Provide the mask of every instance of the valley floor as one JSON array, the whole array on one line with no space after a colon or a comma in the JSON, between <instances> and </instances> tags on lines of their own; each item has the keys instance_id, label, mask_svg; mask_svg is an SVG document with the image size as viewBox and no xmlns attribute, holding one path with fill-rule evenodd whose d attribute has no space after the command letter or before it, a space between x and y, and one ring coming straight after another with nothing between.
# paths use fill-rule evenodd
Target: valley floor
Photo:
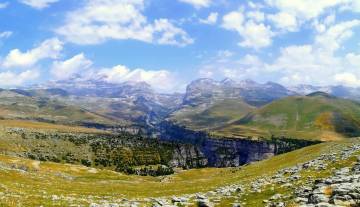
<instances>
[{"instance_id":1,"label":"valley floor","mask_svg":"<svg viewBox=\"0 0 360 207\"><path fill-rule=\"evenodd\" d=\"M323 195L322 199L314 201L307 193L300 194L305 186L313 190L316 180L332 176L334 172L345 167L351 167L357 162L356 158L360 153L360 139L352 139L345 141L324 143L308 147L238 168L231 168L223 169L209 168L180 171L171 176L157 177L150 177L130 176L115 172L74 165L42 162L2 155L0 157L0 206L93 206L195 206L199 205L206 206L298 206L298 204L322 202L335 202L332 197L335 192L329 187L323 187L319 195ZM349 173L358 174L358 173L350 170Z\"/></svg>"}]
</instances>

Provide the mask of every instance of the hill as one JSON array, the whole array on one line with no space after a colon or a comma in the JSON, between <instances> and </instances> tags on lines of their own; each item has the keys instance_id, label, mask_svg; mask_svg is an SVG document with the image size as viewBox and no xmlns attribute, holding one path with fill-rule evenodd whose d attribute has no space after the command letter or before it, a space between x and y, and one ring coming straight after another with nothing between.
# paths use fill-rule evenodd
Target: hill
<instances>
[{"instance_id":1,"label":"hill","mask_svg":"<svg viewBox=\"0 0 360 207\"><path fill-rule=\"evenodd\" d=\"M36 95L32 91L18 90L0 90L0 115L1 119L20 120L29 120L63 124L74 125L89 125L93 124L114 125L115 122L105 116L94 113L78 106L67 104L57 99Z\"/></svg>"},{"instance_id":2,"label":"hill","mask_svg":"<svg viewBox=\"0 0 360 207\"><path fill-rule=\"evenodd\" d=\"M360 104L352 101L334 97L322 92L316 92L305 96L297 96L284 98L273 102L255 111L250 113L237 121L217 130L217 133L238 136L261 136L268 137L272 135L311 139L330 140L339 139L347 137L355 137L360 135Z\"/></svg>"},{"instance_id":3,"label":"hill","mask_svg":"<svg viewBox=\"0 0 360 207\"><path fill-rule=\"evenodd\" d=\"M178 124L194 130L208 130L217 127L221 126L239 119L256 108L249 105L240 99L227 99L225 100L220 100L208 105L204 105L188 106L181 109L177 111L170 116L170 120L171 120Z\"/></svg>"}]
</instances>

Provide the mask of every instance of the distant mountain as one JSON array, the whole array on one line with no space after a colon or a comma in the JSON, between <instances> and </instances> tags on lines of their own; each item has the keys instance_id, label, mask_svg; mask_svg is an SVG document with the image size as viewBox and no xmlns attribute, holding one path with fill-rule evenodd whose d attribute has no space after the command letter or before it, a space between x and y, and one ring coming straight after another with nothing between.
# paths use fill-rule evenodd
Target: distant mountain
<instances>
[{"instance_id":1,"label":"distant mountain","mask_svg":"<svg viewBox=\"0 0 360 207\"><path fill-rule=\"evenodd\" d=\"M101 78L95 79L85 79L75 76L67 80L49 82L45 84L34 87L34 93L38 94L49 95L61 100L71 105L79 105L89 110L122 122L128 122L147 126L156 124L162 120L172 111L179 107L182 102L183 95L178 93L172 94L163 94L155 92L150 85L144 82L125 82L118 84L110 83ZM63 96L59 97L60 90L64 91Z\"/></svg>"},{"instance_id":2,"label":"distant mountain","mask_svg":"<svg viewBox=\"0 0 360 207\"><path fill-rule=\"evenodd\" d=\"M339 98L323 92L317 92L304 96L299 96L287 97L273 102L250 113L241 119L226 126L218 131L218 133L235 136L271 136L271 135L301 138L308 138L326 140L330 140L339 139L345 137L354 137L360 135L360 104L353 101Z\"/></svg>"},{"instance_id":3,"label":"distant mountain","mask_svg":"<svg viewBox=\"0 0 360 207\"><path fill-rule=\"evenodd\" d=\"M77 76L75 76L67 80L49 82L42 85L36 86L31 89L14 89L10 91L23 96L31 98L43 98L63 103L70 106L80 107L88 111L105 117L120 123L128 125L137 125L145 127L153 127L165 120L169 120L183 126L197 130L212 130L224 127L248 114L257 113L257 108L278 103L277 100L297 95L320 94L315 92L323 92L336 97L355 100L360 100L360 90L342 86L333 86L321 87L309 85L301 85L287 88L274 82L258 83L252 80L237 81L227 78L221 81L217 81L212 79L200 79L193 81L187 86L185 94L176 93L172 94L161 94L152 89L150 85L144 82L125 82L116 84L107 82L106 78L87 79ZM247 132L252 131L256 134L260 134L264 135L262 128L253 127L250 131L247 127ZM238 129L243 129L242 125ZM264 134L269 135L268 131Z\"/></svg>"},{"instance_id":4,"label":"distant mountain","mask_svg":"<svg viewBox=\"0 0 360 207\"><path fill-rule=\"evenodd\" d=\"M34 91L28 91L16 89L10 90L6 90L2 89L0 92L0 119L12 119L31 120L55 123L77 125L91 125L95 124L110 125L117 125L114 121L104 116L89 111L82 107L73 105L66 104L65 102L42 96L37 96Z\"/></svg>"},{"instance_id":5,"label":"distant mountain","mask_svg":"<svg viewBox=\"0 0 360 207\"><path fill-rule=\"evenodd\" d=\"M210 103L214 100L233 98L243 99L247 103L254 106L261 106L271 102L274 100L288 96L294 95L295 93L282 86L282 85L270 82L263 84L258 83L251 80L245 80L237 82L228 78L222 81L217 81L210 79L199 79L194 81L188 85L185 96L183 105L196 105L200 103Z\"/></svg>"},{"instance_id":6,"label":"distant mountain","mask_svg":"<svg viewBox=\"0 0 360 207\"><path fill-rule=\"evenodd\" d=\"M344 98L353 100L360 101L360 88L356 88L343 86L321 86L303 85L299 85L297 86L289 87L289 91L290 90L302 95L305 95L319 91L327 93L340 98Z\"/></svg>"},{"instance_id":7,"label":"distant mountain","mask_svg":"<svg viewBox=\"0 0 360 207\"><path fill-rule=\"evenodd\" d=\"M207 130L222 126L235 120L240 118L256 108L255 107L264 105L280 98L286 97L295 94L284 87L278 84L270 82L264 84L260 84L251 80L246 80L238 82L228 78L221 81L217 81L210 79L198 79L189 84L186 91L183 102L180 109L171 114L169 119L178 124L183 125L189 128L199 130Z\"/></svg>"}]
</instances>

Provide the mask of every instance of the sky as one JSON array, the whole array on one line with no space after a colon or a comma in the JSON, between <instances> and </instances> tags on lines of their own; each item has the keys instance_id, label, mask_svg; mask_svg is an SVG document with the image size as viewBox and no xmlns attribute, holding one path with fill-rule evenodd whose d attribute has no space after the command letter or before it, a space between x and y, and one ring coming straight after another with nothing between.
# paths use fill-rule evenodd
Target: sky
<instances>
[{"instance_id":1,"label":"sky","mask_svg":"<svg viewBox=\"0 0 360 207\"><path fill-rule=\"evenodd\" d=\"M101 79L113 83L119 83L127 81L145 81L157 90L165 92L182 91L189 82L198 78L211 78L218 80L229 78L236 80L250 79L260 82L274 81L289 86L301 84L324 85L343 85L360 88L360 0L354 0L229 0L38 0L0 0L0 87L17 87L41 83L51 80L66 80L75 76L84 79Z\"/></svg>"}]
</instances>

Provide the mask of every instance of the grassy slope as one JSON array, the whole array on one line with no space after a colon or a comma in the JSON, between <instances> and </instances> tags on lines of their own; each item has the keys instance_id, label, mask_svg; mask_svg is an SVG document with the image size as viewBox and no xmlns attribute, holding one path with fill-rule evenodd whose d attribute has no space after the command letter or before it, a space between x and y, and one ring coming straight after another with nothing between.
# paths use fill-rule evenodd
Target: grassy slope
<instances>
[{"instance_id":1,"label":"grassy slope","mask_svg":"<svg viewBox=\"0 0 360 207\"><path fill-rule=\"evenodd\" d=\"M73 133L109 133L109 132L92 128L81 127L75 126L69 126L65 125L55 124L40 122L21 120L0 120L0 127L9 127L13 128L15 127L31 129L46 131L66 132Z\"/></svg>"},{"instance_id":2,"label":"grassy slope","mask_svg":"<svg viewBox=\"0 0 360 207\"><path fill-rule=\"evenodd\" d=\"M114 122L102 116L85 110L79 107L65 104L59 101L35 97L26 96L12 92L6 91L2 91L0 94L0 116L4 119L20 119L37 120L41 120L49 122L53 122L67 124L91 123L110 124L114 124Z\"/></svg>"},{"instance_id":3,"label":"grassy slope","mask_svg":"<svg viewBox=\"0 0 360 207\"><path fill-rule=\"evenodd\" d=\"M0 197L2 192L6 194L5 199L0 199L0 206L14 206L13 204L21 204L24 206L37 206L41 205L50 206L61 206L68 205L69 199L75 199L70 203L87 204L92 201L98 201L102 199L106 196L106 199L112 201L123 198L135 198L169 196L209 191L217 187L239 182L245 184L260 176L273 173L279 169L312 159L324 152L333 150L342 145L350 143L348 142L332 142L312 146L305 148L246 166L240 169L220 169L212 168L183 171L165 178L130 176L105 170L96 170L80 166L36 161L0 155ZM63 196L60 200L52 201L52 195ZM18 169L26 169L26 171L22 171Z\"/></svg>"},{"instance_id":4,"label":"grassy slope","mask_svg":"<svg viewBox=\"0 0 360 207\"><path fill-rule=\"evenodd\" d=\"M263 136L268 137L272 134L279 136L282 135L298 138L313 139L320 139L325 141L341 139L345 137L358 136L360 123L360 105L354 102L347 100L332 98L328 98L321 96L315 96L313 97L290 97L273 102L258 110L244 118L225 127L218 130L217 133L222 134L240 136Z\"/></svg>"},{"instance_id":5,"label":"grassy slope","mask_svg":"<svg viewBox=\"0 0 360 207\"><path fill-rule=\"evenodd\" d=\"M192 129L201 130L222 126L235 120L239 119L254 109L255 108L251 106L238 99L229 99L216 102L209 107L205 109L201 107L188 107L176 112L172 115L171 119L180 124Z\"/></svg>"}]
</instances>

